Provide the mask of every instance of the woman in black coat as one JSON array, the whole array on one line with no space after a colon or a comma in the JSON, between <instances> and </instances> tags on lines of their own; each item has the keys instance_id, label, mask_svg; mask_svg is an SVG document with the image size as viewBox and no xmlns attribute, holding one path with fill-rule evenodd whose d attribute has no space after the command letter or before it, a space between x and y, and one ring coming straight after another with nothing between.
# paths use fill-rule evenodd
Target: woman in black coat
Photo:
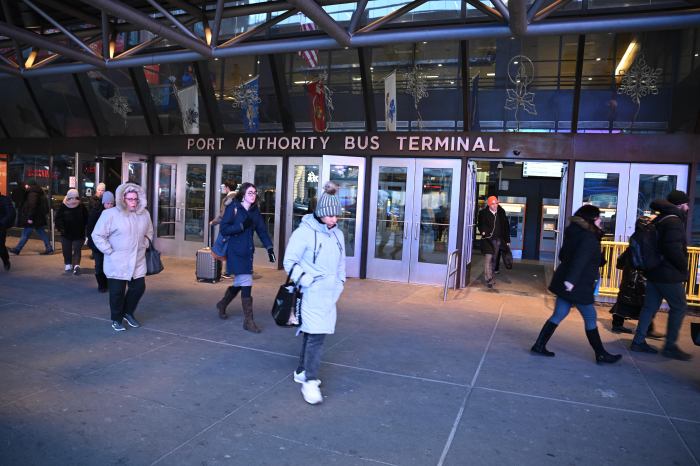
<instances>
[{"instance_id":1,"label":"woman in black coat","mask_svg":"<svg viewBox=\"0 0 700 466\"><path fill-rule=\"evenodd\" d=\"M276 261L272 242L267 232L267 228L264 220L257 205L257 190L254 184L246 182L242 184L236 196L236 200L232 202L227 206L220 224L220 233L227 237L226 250L227 273L235 275L233 286L228 287L224 296L216 305L220 318L226 319L226 307L241 291L241 299L244 316L243 329L256 333L261 331L254 322L252 291L253 257L255 249L253 236L254 230L267 250L269 261L273 263Z\"/></svg>"},{"instance_id":2,"label":"woman in black coat","mask_svg":"<svg viewBox=\"0 0 700 466\"><path fill-rule=\"evenodd\" d=\"M54 222L57 230L61 232L61 239L65 268L66 273L72 270L74 275L80 275L81 249L86 237L86 229L88 218L88 213L86 207L81 204L79 194L76 189L69 189L55 217Z\"/></svg>"},{"instance_id":3,"label":"woman in black coat","mask_svg":"<svg viewBox=\"0 0 700 466\"><path fill-rule=\"evenodd\" d=\"M565 230L563 244L559 254L560 263L553 276L549 288L557 297L553 314L545 323L531 351L537 354L553 357L555 353L548 351L546 345L559 324L568 314L572 306L576 306L584 318L586 337L594 350L597 363L613 363L618 361L622 356L609 354L603 347L597 327L597 318L594 304L594 290L599 277L599 268L603 262L600 244L603 234L600 225L600 209L592 205L584 205L574 214Z\"/></svg>"}]
</instances>

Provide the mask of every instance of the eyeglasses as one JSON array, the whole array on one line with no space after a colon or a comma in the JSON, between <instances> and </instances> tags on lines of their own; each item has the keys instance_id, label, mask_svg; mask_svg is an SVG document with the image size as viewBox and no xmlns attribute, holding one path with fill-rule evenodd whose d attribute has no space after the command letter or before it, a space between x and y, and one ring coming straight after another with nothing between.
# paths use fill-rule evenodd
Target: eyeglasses
<instances>
[{"instance_id":1,"label":"eyeglasses","mask_svg":"<svg viewBox=\"0 0 700 466\"><path fill-rule=\"evenodd\" d=\"M245 194L248 195L257 196L258 193L255 191L250 191Z\"/></svg>"},{"instance_id":2,"label":"eyeglasses","mask_svg":"<svg viewBox=\"0 0 700 466\"><path fill-rule=\"evenodd\" d=\"M134 197L128 198L130 197L125 197L124 200L126 201L135 202L139 200L139 198L138 197Z\"/></svg>"}]
</instances>

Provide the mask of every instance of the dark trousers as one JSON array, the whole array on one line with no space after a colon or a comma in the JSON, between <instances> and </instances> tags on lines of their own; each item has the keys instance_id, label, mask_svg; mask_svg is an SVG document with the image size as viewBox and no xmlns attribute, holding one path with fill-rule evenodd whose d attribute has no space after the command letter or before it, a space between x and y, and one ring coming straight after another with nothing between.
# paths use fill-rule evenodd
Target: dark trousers
<instances>
[{"instance_id":1,"label":"dark trousers","mask_svg":"<svg viewBox=\"0 0 700 466\"><path fill-rule=\"evenodd\" d=\"M64 264L73 266L80 265L81 259L81 249L85 239L76 240L72 240L65 238L61 238L62 250L63 255L64 259Z\"/></svg>"},{"instance_id":2,"label":"dark trousers","mask_svg":"<svg viewBox=\"0 0 700 466\"><path fill-rule=\"evenodd\" d=\"M125 314L133 315L138 303L145 291L145 277L134 279L128 281L109 278L108 282L111 317L113 321L121 322Z\"/></svg>"},{"instance_id":3,"label":"dark trousers","mask_svg":"<svg viewBox=\"0 0 700 466\"><path fill-rule=\"evenodd\" d=\"M106 277L103 271L104 258L104 254L100 250L96 248L91 248L93 254L95 265L95 272L96 280L98 285L98 289L102 290L108 288L108 282Z\"/></svg>"},{"instance_id":4,"label":"dark trousers","mask_svg":"<svg viewBox=\"0 0 700 466\"><path fill-rule=\"evenodd\" d=\"M638 344L643 343L647 334L649 326L660 306L664 298L669 306L668 321L665 348L670 349L675 348L682 322L687 309L686 293L683 283L662 283L647 281L647 285L644 304L640 313L639 321L633 341Z\"/></svg>"},{"instance_id":5,"label":"dark trousers","mask_svg":"<svg viewBox=\"0 0 700 466\"><path fill-rule=\"evenodd\" d=\"M4 265L10 264L9 255L6 245L6 228L0 228L0 257Z\"/></svg>"},{"instance_id":6,"label":"dark trousers","mask_svg":"<svg viewBox=\"0 0 700 466\"><path fill-rule=\"evenodd\" d=\"M303 342L300 356L299 367L296 372L306 371L306 380L313 380L318 379L318 375L320 367L322 349L326 335L324 334L315 334L303 333Z\"/></svg>"}]
</instances>

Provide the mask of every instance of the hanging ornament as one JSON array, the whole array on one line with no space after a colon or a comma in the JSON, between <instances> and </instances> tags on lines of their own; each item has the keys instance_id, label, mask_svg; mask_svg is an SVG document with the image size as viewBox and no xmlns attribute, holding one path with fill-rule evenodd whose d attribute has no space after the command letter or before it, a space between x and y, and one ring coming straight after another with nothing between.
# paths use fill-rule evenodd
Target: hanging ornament
<instances>
[{"instance_id":1,"label":"hanging ornament","mask_svg":"<svg viewBox=\"0 0 700 466\"><path fill-rule=\"evenodd\" d=\"M426 80L420 73L420 69L418 65L414 65L412 69L407 73L405 74L406 84L406 92L413 97L415 110L417 114L417 120L419 129L423 127L423 121L419 109L419 103L423 98L428 97L427 86Z\"/></svg>"},{"instance_id":2,"label":"hanging ornament","mask_svg":"<svg viewBox=\"0 0 700 466\"><path fill-rule=\"evenodd\" d=\"M641 99L649 95L657 95L659 91L658 86L663 70L659 68L654 69L647 65L645 59L644 55L640 55L622 77L620 85L617 91L617 94L628 95L635 104L637 108L632 120L630 130L635 122L641 107Z\"/></svg>"},{"instance_id":3,"label":"hanging ornament","mask_svg":"<svg viewBox=\"0 0 700 466\"><path fill-rule=\"evenodd\" d=\"M537 115L536 107L534 101L535 93L528 91L528 87L532 82L534 78L534 64L527 56L521 55L517 55L510 59L508 66L508 78L514 88L507 88L507 97L504 108L508 110L515 110L514 118L516 122L516 130L520 131L520 123L518 115L519 109L521 108L531 115Z\"/></svg>"},{"instance_id":4,"label":"hanging ornament","mask_svg":"<svg viewBox=\"0 0 700 466\"><path fill-rule=\"evenodd\" d=\"M111 106L114 113L118 114L124 119L125 125L128 113L133 112L128 102L128 98L122 96L118 88L115 88L115 94L108 100Z\"/></svg>"},{"instance_id":5,"label":"hanging ornament","mask_svg":"<svg viewBox=\"0 0 700 466\"><path fill-rule=\"evenodd\" d=\"M258 75L247 82L233 88L229 93L231 97L233 108L242 109L246 118L245 124L246 130L250 132L256 132L259 124L259 105L261 101L258 90Z\"/></svg>"},{"instance_id":6,"label":"hanging ornament","mask_svg":"<svg viewBox=\"0 0 700 466\"><path fill-rule=\"evenodd\" d=\"M313 128L315 132L325 132L329 130L332 120L334 108L333 99L333 92L327 85L327 72L321 72L318 77L307 84L306 87L309 96L312 114L311 116Z\"/></svg>"}]
</instances>

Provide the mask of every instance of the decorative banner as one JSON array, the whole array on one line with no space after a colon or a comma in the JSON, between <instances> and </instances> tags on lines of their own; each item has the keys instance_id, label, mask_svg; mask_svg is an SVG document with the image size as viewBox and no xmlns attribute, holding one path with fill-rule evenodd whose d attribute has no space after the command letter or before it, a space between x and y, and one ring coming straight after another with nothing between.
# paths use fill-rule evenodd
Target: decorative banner
<instances>
[{"instance_id":1,"label":"decorative banner","mask_svg":"<svg viewBox=\"0 0 700 466\"><path fill-rule=\"evenodd\" d=\"M146 80L149 84L156 85L160 84L160 64L154 64L152 65L148 65L143 67Z\"/></svg>"},{"instance_id":2,"label":"decorative banner","mask_svg":"<svg viewBox=\"0 0 700 466\"><path fill-rule=\"evenodd\" d=\"M175 87L174 92L180 108L183 122L183 132L186 134L199 134L198 92L196 84L182 89L178 89Z\"/></svg>"},{"instance_id":3,"label":"decorative banner","mask_svg":"<svg viewBox=\"0 0 700 466\"><path fill-rule=\"evenodd\" d=\"M386 131L396 131L396 119L397 115L396 94L396 70L395 70L384 79L385 97L385 119Z\"/></svg>"},{"instance_id":4,"label":"decorative banner","mask_svg":"<svg viewBox=\"0 0 700 466\"><path fill-rule=\"evenodd\" d=\"M528 91L528 87L534 79L534 64L527 56L521 55L517 55L510 59L508 66L508 76L510 83L514 85L515 89L509 88L506 89L507 97L504 108L515 111L514 118L516 122L516 131L520 131L520 121L518 115L519 108L523 108L528 113L532 115L537 115L536 107L534 100L535 94Z\"/></svg>"},{"instance_id":5,"label":"decorative banner","mask_svg":"<svg viewBox=\"0 0 700 466\"><path fill-rule=\"evenodd\" d=\"M242 118L245 131L253 133L258 131L259 127L259 105L261 101L259 97L259 76L256 76L239 86L232 91L233 107L242 109Z\"/></svg>"},{"instance_id":6,"label":"decorative banner","mask_svg":"<svg viewBox=\"0 0 700 466\"><path fill-rule=\"evenodd\" d=\"M414 101L414 108L416 112L418 127L423 128L423 121L419 109L419 102L424 98L428 96L426 79L420 73L420 69L418 65L416 65L405 75L407 93L413 97Z\"/></svg>"},{"instance_id":7,"label":"decorative banner","mask_svg":"<svg viewBox=\"0 0 700 466\"><path fill-rule=\"evenodd\" d=\"M317 81L313 81L306 85L310 102L311 114L311 121L314 132L325 132L328 128L328 122L326 118L326 99L324 90L325 88L323 81L319 80Z\"/></svg>"}]
</instances>

